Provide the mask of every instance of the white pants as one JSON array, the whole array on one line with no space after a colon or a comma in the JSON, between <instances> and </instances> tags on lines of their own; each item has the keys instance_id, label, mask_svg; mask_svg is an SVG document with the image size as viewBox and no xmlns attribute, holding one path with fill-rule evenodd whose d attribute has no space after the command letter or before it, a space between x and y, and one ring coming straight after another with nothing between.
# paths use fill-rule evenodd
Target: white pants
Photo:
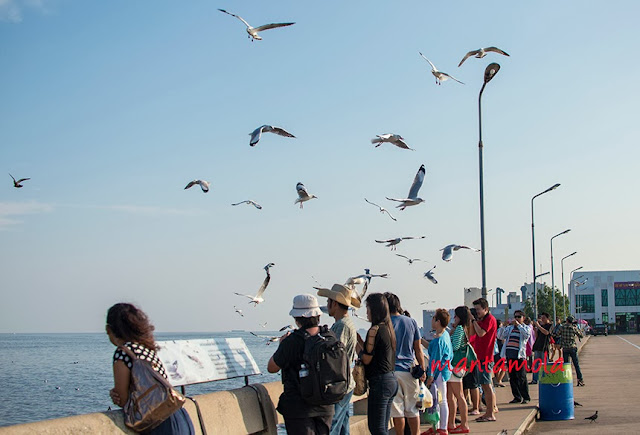
<instances>
[{"instance_id":1,"label":"white pants","mask_svg":"<svg viewBox=\"0 0 640 435\"><path fill-rule=\"evenodd\" d=\"M443 379L442 374L433 381L439 393L442 398L442 400L439 404L440 421L439 422L439 429L447 430L448 418L448 410L447 391L447 387L446 383Z\"/></svg>"}]
</instances>

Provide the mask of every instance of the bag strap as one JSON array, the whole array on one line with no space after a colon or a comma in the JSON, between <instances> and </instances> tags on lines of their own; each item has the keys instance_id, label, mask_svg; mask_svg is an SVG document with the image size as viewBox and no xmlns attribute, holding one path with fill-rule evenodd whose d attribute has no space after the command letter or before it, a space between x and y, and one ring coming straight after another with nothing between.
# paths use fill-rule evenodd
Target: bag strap
<instances>
[{"instance_id":1,"label":"bag strap","mask_svg":"<svg viewBox=\"0 0 640 435\"><path fill-rule=\"evenodd\" d=\"M135 359L137 359L137 355L130 349L127 347L123 345L119 346L118 345L118 349L127 354L130 358Z\"/></svg>"}]
</instances>

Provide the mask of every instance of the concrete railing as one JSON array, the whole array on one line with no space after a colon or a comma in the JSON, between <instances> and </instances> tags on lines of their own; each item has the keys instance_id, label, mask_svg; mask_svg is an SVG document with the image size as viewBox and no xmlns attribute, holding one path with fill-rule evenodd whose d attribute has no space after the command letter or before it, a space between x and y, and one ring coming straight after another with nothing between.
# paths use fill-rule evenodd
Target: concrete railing
<instances>
[{"instance_id":1,"label":"concrete railing","mask_svg":"<svg viewBox=\"0 0 640 435\"><path fill-rule=\"evenodd\" d=\"M277 434L277 423L283 423L282 416L275 410L279 397L284 389L280 381L263 384L252 384L243 388L206 394L193 397L194 400L187 400L185 407L191 418L197 435L203 434L203 429L208 434ZM121 410L117 410L42 421L5 427L0 428L0 435L47 434L52 435L75 434L135 434L124 426L123 414ZM354 407L354 415L351 420L351 434L368 434L366 415L367 403L366 396L353 397Z\"/></svg>"}]
</instances>

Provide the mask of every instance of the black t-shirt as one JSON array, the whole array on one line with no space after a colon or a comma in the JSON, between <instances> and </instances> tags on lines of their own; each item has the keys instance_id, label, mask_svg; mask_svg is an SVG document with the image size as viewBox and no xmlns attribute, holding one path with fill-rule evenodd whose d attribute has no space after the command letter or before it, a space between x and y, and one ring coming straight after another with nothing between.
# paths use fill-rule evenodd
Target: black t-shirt
<instances>
[{"instance_id":1,"label":"black t-shirt","mask_svg":"<svg viewBox=\"0 0 640 435\"><path fill-rule=\"evenodd\" d=\"M373 357L371 361L368 365L365 365L365 375L367 379L371 379L372 377L394 371L395 367L395 353L392 346L391 337L388 327L384 323L380 323L374 342L374 347L372 353Z\"/></svg>"},{"instance_id":2,"label":"black t-shirt","mask_svg":"<svg viewBox=\"0 0 640 435\"><path fill-rule=\"evenodd\" d=\"M315 406L307 404L302 398L299 388L299 373L301 366L305 339L301 330L296 330L282 341L273 356L274 362L281 368L284 390L279 399L277 409L284 417L295 418L311 417L332 415L334 412L334 405L323 405ZM326 326L321 326L321 333L329 332Z\"/></svg>"},{"instance_id":3,"label":"black t-shirt","mask_svg":"<svg viewBox=\"0 0 640 435\"><path fill-rule=\"evenodd\" d=\"M542 352L549 350L549 339L552 335L546 335L538 330L536 329L537 335L532 350ZM548 331L550 331L552 327L552 323L549 323L541 326Z\"/></svg>"}]
</instances>

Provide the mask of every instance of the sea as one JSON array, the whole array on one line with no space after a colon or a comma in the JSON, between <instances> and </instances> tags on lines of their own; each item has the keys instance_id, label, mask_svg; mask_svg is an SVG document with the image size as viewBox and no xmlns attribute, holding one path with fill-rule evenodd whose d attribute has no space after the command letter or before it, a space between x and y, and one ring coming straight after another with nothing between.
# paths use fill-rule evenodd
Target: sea
<instances>
[{"instance_id":1,"label":"sea","mask_svg":"<svg viewBox=\"0 0 640 435\"><path fill-rule=\"evenodd\" d=\"M103 411L118 408L111 403L109 391L113 386L112 360L115 349L105 333L25 334L5 334L0 334L0 385L3 395L0 405L0 426L4 426ZM249 378L250 383L266 383L281 380L280 374L269 374L266 369L268 361L276 349L276 345L266 345L265 340L242 331L207 333L155 333L156 341L239 337L243 339L262 373ZM186 394L191 396L244 387L244 378L231 379L186 386ZM260 331L260 335L279 335L283 333L269 331Z\"/></svg>"}]
</instances>

